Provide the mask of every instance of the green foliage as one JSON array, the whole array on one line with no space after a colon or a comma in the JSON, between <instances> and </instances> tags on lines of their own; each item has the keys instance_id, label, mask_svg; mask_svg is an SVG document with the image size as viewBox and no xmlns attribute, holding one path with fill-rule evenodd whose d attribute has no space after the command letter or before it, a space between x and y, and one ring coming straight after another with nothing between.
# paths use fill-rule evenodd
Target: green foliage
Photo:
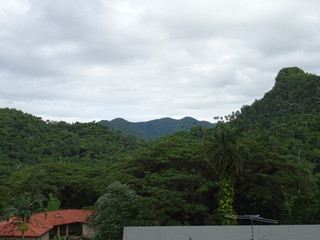
<instances>
[{"instance_id":1,"label":"green foliage","mask_svg":"<svg viewBox=\"0 0 320 240\"><path fill-rule=\"evenodd\" d=\"M217 175L227 175L232 177L235 176L241 172L243 168L243 164L244 158L245 153L242 151L238 142L240 137L240 132L236 130L225 124L219 126L212 131L212 136L210 136L212 142L209 146L207 153L207 157L211 165L213 170L215 171Z\"/></svg>"},{"instance_id":2,"label":"green foliage","mask_svg":"<svg viewBox=\"0 0 320 240\"><path fill-rule=\"evenodd\" d=\"M235 225L237 221L231 218L226 218L227 215L236 215L236 214L233 207L234 193L235 193L234 186L234 180L229 176L230 177L226 176L219 181L219 186L220 188L218 196L219 201L218 206L217 213L222 225Z\"/></svg>"},{"instance_id":3,"label":"green foliage","mask_svg":"<svg viewBox=\"0 0 320 240\"><path fill-rule=\"evenodd\" d=\"M57 235L55 235L54 238L54 240L70 240L71 238L67 236L61 237L63 236Z\"/></svg>"},{"instance_id":4,"label":"green foliage","mask_svg":"<svg viewBox=\"0 0 320 240\"><path fill-rule=\"evenodd\" d=\"M250 152L250 161L247 161L245 170L236 183L236 192L235 196L236 206L236 212L243 214L259 214L265 217L279 220L282 223L298 223L289 216L295 210L293 204L296 198L303 195L308 195L311 193L312 175L312 164L295 162L280 155L269 151L258 143L252 140L246 140L246 146Z\"/></svg>"},{"instance_id":5,"label":"green foliage","mask_svg":"<svg viewBox=\"0 0 320 240\"><path fill-rule=\"evenodd\" d=\"M197 130L190 133L183 132L170 136L164 137L152 142L135 154L131 160L120 165L110 169L111 174L106 178L107 182L111 181L115 179L130 184L140 197L139 202L142 210L139 213L138 218L140 225L186 225L190 224L195 225L204 224L209 221L208 209L213 207L212 201L208 199L208 195L212 194L217 185L208 178L211 173L208 169L208 164L203 155L203 149L206 143ZM200 136L200 138L195 138L194 135Z\"/></svg>"},{"instance_id":6,"label":"green foliage","mask_svg":"<svg viewBox=\"0 0 320 240\"><path fill-rule=\"evenodd\" d=\"M320 138L320 109L319 105L320 93L320 76L304 73L300 68L286 68L281 70L276 78L275 87L260 100L255 101L251 106L244 106L231 124L246 133L246 139L251 158L244 175L237 185L240 189L236 192L239 211L255 214L259 213L265 216L277 219L284 223L302 223L319 222L320 218L316 219L310 212L316 212L313 197L316 190L313 173L320 170L318 149Z\"/></svg>"},{"instance_id":7,"label":"green foliage","mask_svg":"<svg viewBox=\"0 0 320 240\"><path fill-rule=\"evenodd\" d=\"M218 175L219 181L218 208L217 210L218 218L220 218L219 222L223 225L235 224L234 220L229 218L225 218L226 215L236 215L233 207L234 195L235 191L234 190L235 178L241 171L242 173L244 158L244 153L240 149L239 141L240 133L226 124L222 125L218 125L218 127L213 130L212 137L212 142L209 146L207 153L209 162L214 172Z\"/></svg>"},{"instance_id":8,"label":"green foliage","mask_svg":"<svg viewBox=\"0 0 320 240\"><path fill-rule=\"evenodd\" d=\"M25 191L31 192L35 195L41 195L48 198L51 193L60 200L63 208L81 208L85 206L92 206L99 196L102 186L103 179L98 178L103 175L107 168L103 167L89 167L73 163L45 163L24 168L12 175L11 180L12 188L14 192L19 193Z\"/></svg>"},{"instance_id":9,"label":"green foliage","mask_svg":"<svg viewBox=\"0 0 320 240\"><path fill-rule=\"evenodd\" d=\"M60 210L61 208L61 203L58 198L54 197L55 196L51 193L49 193L49 197L48 199L46 208L44 209L46 212Z\"/></svg>"},{"instance_id":10,"label":"green foliage","mask_svg":"<svg viewBox=\"0 0 320 240\"><path fill-rule=\"evenodd\" d=\"M205 121L199 121L193 118L189 117L185 117L185 118L178 120L173 119L169 118L165 118L143 122L129 122L123 119L119 118L109 121L105 120L98 122L109 127L113 129L118 130L127 135L132 135L138 138L141 138L147 140L153 140L160 137L168 135L173 134L180 131L188 131L194 127L213 128L215 125Z\"/></svg>"},{"instance_id":11,"label":"green foliage","mask_svg":"<svg viewBox=\"0 0 320 240\"><path fill-rule=\"evenodd\" d=\"M41 200L35 199L34 200L34 196L30 193L26 192L22 194L14 197L13 197L11 201L11 205L7 206L5 209L5 215L7 219L11 218L12 217L16 217L22 220L23 223L28 223L30 219L31 216L42 209L42 205Z\"/></svg>"},{"instance_id":12,"label":"green foliage","mask_svg":"<svg viewBox=\"0 0 320 240\"><path fill-rule=\"evenodd\" d=\"M320 85L320 77L315 75L304 73L301 69L295 68L286 68L281 70L276 78L276 83L273 89L265 94L264 98L255 102L250 106L245 106L241 109L241 113L232 124L248 134L256 140L272 151L296 160L313 162L319 164L319 153L317 150L320 143Z\"/></svg>"},{"instance_id":13,"label":"green foliage","mask_svg":"<svg viewBox=\"0 0 320 240\"><path fill-rule=\"evenodd\" d=\"M10 187L6 186L1 186L0 184L0 222L1 220L1 216L4 216L5 214L4 209L6 205L9 201L10 199L11 191Z\"/></svg>"},{"instance_id":14,"label":"green foliage","mask_svg":"<svg viewBox=\"0 0 320 240\"><path fill-rule=\"evenodd\" d=\"M104 120L100 121L99 123L108 127L115 130L119 131L124 134L127 135L131 135L141 139L149 140L150 138L147 133L140 129L136 126L136 123L133 123L121 118L117 118L110 121Z\"/></svg>"},{"instance_id":15,"label":"green foliage","mask_svg":"<svg viewBox=\"0 0 320 240\"><path fill-rule=\"evenodd\" d=\"M17 218L21 221L18 225L18 230L22 232L22 239L24 239L24 232L28 230L28 225L30 218L33 214L42 210L42 201L38 199L35 199L33 195L30 193L26 192L22 194L17 196L12 199L11 204L4 209L5 218L8 219L12 217L16 217Z\"/></svg>"},{"instance_id":16,"label":"green foliage","mask_svg":"<svg viewBox=\"0 0 320 240\"><path fill-rule=\"evenodd\" d=\"M108 186L105 192L97 201L95 205L96 213L92 216L91 221L92 225L95 229L95 233L94 240L121 240L122 238L123 226L130 226L134 225L134 221L137 214L135 205L138 197L135 192L126 185L119 182L114 182Z\"/></svg>"},{"instance_id":17,"label":"green foliage","mask_svg":"<svg viewBox=\"0 0 320 240\"><path fill-rule=\"evenodd\" d=\"M117 132L113 131L98 123L78 123L70 124L63 122L56 122L44 121L39 118L33 116L13 109L0 109L0 155L1 159L11 160L16 162L16 164L35 164L43 162L72 162L86 164L93 164L108 165L121 159L131 152L139 147L143 142L131 136L124 136Z\"/></svg>"},{"instance_id":18,"label":"green foliage","mask_svg":"<svg viewBox=\"0 0 320 240\"><path fill-rule=\"evenodd\" d=\"M18 230L22 232L27 231L29 228L27 223L25 222L21 222L23 223L19 223L18 226Z\"/></svg>"}]
</instances>

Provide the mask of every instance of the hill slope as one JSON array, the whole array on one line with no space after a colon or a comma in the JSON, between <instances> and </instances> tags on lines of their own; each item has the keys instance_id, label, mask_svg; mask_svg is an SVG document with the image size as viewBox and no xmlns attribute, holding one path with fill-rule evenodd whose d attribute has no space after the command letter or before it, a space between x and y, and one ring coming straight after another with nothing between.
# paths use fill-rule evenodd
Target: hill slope
<instances>
[{"instance_id":1,"label":"hill slope","mask_svg":"<svg viewBox=\"0 0 320 240\"><path fill-rule=\"evenodd\" d=\"M255 138L258 141L269 147L274 151L293 159L300 160L304 159L319 164L320 160L320 153L319 149L320 143L320 77L313 74L309 74L296 67L282 69L277 75L273 89L266 93L263 98L255 102L250 106L245 106L241 109L241 113L237 117L232 123Z\"/></svg>"},{"instance_id":2,"label":"hill slope","mask_svg":"<svg viewBox=\"0 0 320 240\"><path fill-rule=\"evenodd\" d=\"M170 118L163 118L155 120L144 122L130 122L120 118L115 119L111 121L103 120L98 122L109 127L113 129L118 130L127 135L133 135L133 136L147 140L151 140L159 137L167 135L172 134L179 131L187 131L194 127L200 126L206 128L211 128L215 126L215 125L209 122L205 121L199 121L193 118L189 117L185 117L184 119L177 120Z\"/></svg>"},{"instance_id":3,"label":"hill slope","mask_svg":"<svg viewBox=\"0 0 320 240\"><path fill-rule=\"evenodd\" d=\"M142 142L131 136L124 136L117 132L107 128L97 123L79 123L69 124L65 122L44 122L41 118L30 115L14 109L0 109L0 158L28 164L33 164L43 162L74 162L92 164L95 160L95 163L107 164L118 160L127 153L139 147Z\"/></svg>"}]
</instances>

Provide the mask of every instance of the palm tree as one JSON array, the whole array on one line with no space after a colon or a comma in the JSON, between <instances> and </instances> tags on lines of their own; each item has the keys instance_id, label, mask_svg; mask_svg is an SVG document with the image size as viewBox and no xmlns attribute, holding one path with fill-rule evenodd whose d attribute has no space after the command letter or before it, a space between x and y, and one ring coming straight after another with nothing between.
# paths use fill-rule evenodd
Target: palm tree
<instances>
[{"instance_id":1,"label":"palm tree","mask_svg":"<svg viewBox=\"0 0 320 240\"><path fill-rule=\"evenodd\" d=\"M28 229L28 224L32 215L37 212L41 209L41 202L39 201L34 200L31 194L32 193L24 193L24 194L14 197L11 205L5 209L5 214L7 219L14 217L15 217L20 221L18 224L18 230L22 232L22 239L24 239L24 234Z\"/></svg>"},{"instance_id":2,"label":"palm tree","mask_svg":"<svg viewBox=\"0 0 320 240\"><path fill-rule=\"evenodd\" d=\"M221 224L224 225L236 224L235 220L223 218L226 215L236 215L233 207L234 195L234 188L235 180L236 176L242 172L244 159L243 154L239 146L239 142L240 132L229 126L225 124L222 124L217 126L212 135L212 143L207 151L207 157L212 168L218 177L219 192L218 197L218 214L222 217Z\"/></svg>"}]
</instances>

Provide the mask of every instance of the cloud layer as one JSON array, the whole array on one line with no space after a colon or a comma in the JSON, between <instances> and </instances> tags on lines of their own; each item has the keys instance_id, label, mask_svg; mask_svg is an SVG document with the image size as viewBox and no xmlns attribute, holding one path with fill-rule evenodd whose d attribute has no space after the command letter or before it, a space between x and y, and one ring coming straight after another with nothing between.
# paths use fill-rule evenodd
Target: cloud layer
<instances>
[{"instance_id":1,"label":"cloud layer","mask_svg":"<svg viewBox=\"0 0 320 240\"><path fill-rule=\"evenodd\" d=\"M105 0L10 0L0 5L0 82L2 86L0 90L0 106L14 108L51 120L78 121L89 121L122 117L132 121L143 121L167 116L175 118L190 116L203 120L213 121L213 116L224 115L240 109L242 105L250 104L272 88L276 74L282 67L297 66L308 72L319 74L320 51L320 2L315 0L246 0L242 1L230 0L170 0Z\"/></svg>"}]
</instances>

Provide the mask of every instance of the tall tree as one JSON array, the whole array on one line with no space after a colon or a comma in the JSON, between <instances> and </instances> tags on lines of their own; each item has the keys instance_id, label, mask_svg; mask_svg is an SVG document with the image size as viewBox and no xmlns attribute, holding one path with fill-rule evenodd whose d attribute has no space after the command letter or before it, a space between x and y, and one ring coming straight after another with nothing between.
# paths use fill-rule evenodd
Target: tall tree
<instances>
[{"instance_id":1,"label":"tall tree","mask_svg":"<svg viewBox=\"0 0 320 240\"><path fill-rule=\"evenodd\" d=\"M114 182L107 187L105 194L100 197L95 204L95 208L96 212L93 216L91 220L96 233L94 237L95 240L121 240L122 238L123 226L134 225L134 220L137 215L136 209L135 208L137 196L135 192L126 185L119 182Z\"/></svg>"},{"instance_id":2,"label":"tall tree","mask_svg":"<svg viewBox=\"0 0 320 240\"><path fill-rule=\"evenodd\" d=\"M20 221L18 224L18 230L22 232L22 239L24 239L24 234L28 229L28 224L32 215L37 212L41 209L41 202L37 200L34 200L32 195L31 194L27 192L23 194L13 198L12 204L5 209L6 217L7 218L15 217L19 219Z\"/></svg>"},{"instance_id":3,"label":"tall tree","mask_svg":"<svg viewBox=\"0 0 320 240\"><path fill-rule=\"evenodd\" d=\"M226 124L220 124L214 130L212 135L211 144L207 151L207 157L212 168L218 177L219 190L218 197L218 214L221 219L221 224L224 225L236 224L235 220L231 219L224 218L225 215L234 215L235 213L233 206L234 197L235 189L234 191L235 177L242 171L243 167L243 154L239 147L239 142L240 132L230 127Z\"/></svg>"}]
</instances>

